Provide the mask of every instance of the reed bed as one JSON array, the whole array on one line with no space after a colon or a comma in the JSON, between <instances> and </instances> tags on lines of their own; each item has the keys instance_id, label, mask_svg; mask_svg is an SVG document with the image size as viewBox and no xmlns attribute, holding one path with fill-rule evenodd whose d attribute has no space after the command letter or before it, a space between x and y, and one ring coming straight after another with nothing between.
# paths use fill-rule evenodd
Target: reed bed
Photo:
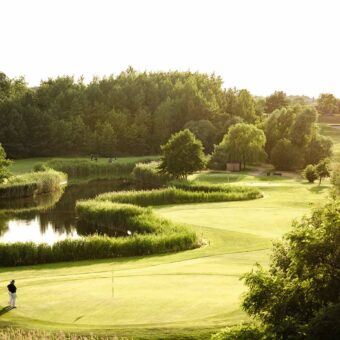
<instances>
[{"instance_id":1,"label":"reed bed","mask_svg":"<svg viewBox=\"0 0 340 340\"><path fill-rule=\"evenodd\" d=\"M167 174L164 174L159 171L159 166L160 162L155 161L148 163L137 163L133 170L132 174L134 181L135 185L139 188L146 189L159 188L167 184L170 178Z\"/></svg>"},{"instance_id":2,"label":"reed bed","mask_svg":"<svg viewBox=\"0 0 340 340\"><path fill-rule=\"evenodd\" d=\"M24 329L14 328L7 327L7 328L0 329L0 340L130 340L126 337L108 336L97 335L91 334L87 335L75 334L59 331L60 332L48 332L37 330L28 330Z\"/></svg>"},{"instance_id":3,"label":"reed bed","mask_svg":"<svg viewBox=\"0 0 340 340\"><path fill-rule=\"evenodd\" d=\"M0 264L3 266L17 266L61 262L85 260L111 258L119 257L140 256L163 253L174 252L188 249L192 249L198 246L196 233L183 230L181 231L177 230L176 232L172 232L160 234L136 234L129 237L113 237L96 235L84 237L79 239L66 239L50 245L44 243L38 244L31 242L20 242L8 244L4 243L0 244Z\"/></svg>"},{"instance_id":4,"label":"reed bed","mask_svg":"<svg viewBox=\"0 0 340 340\"><path fill-rule=\"evenodd\" d=\"M113 161L112 163L106 162L98 162L85 159L65 159L59 160L57 159L55 160L48 161L45 165L50 168L66 173L70 177L80 177L99 176L103 176L111 178L125 178L131 175L131 173L134 168L136 164L136 160L127 160L124 162Z\"/></svg>"},{"instance_id":5,"label":"reed bed","mask_svg":"<svg viewBox=\"0 0 340 340\"><path fill-rule=\"evenodd\" d=\"M34 172L10 177L6 183L0 185L0 199L20 198L25 197L30 197L35 195L49 193L60 189L63 182L67 181L67 176L63 173L50 169L46 171Z\"/></svg>"},{"instance_id":6,"label":"reed bed","mask_svg":"<svg viewBox=\"0 0 340 340\"><path fill-rule=\"evenodd\" d=\"M214 202L235 201L255 199L261 197L260 192L255 188L238 187L232 189L228 187L223 191L219 187L214 192L212 188L208 191L203 191L202 187L198 186L196 188L192 186L190 190L186 189L180 189L175 187L171 187L163 189L159 189L139 191L126 191L105 193L97 196L95 200L139 205L144 207L149 206L153 206L173 204L200 203L209 202Z\"/></svg>"}]
</instances>

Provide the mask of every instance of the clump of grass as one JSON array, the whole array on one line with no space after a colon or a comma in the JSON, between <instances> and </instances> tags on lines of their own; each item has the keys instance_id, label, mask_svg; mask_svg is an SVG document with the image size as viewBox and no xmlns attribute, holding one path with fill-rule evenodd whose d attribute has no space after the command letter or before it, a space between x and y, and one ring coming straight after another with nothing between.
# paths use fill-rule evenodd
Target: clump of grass
<instances>
[{"instance_id":1,"label":"clump of grass","mask_svg":"<svg viewBox=\"0 0 340 340\"><path fill-rule=\"evenodd\" d=\"M40 194L49 193L60 189L62 183L67 180L67 176L60 172L50 169L46 171L34 172L10 177L6 183L0 185L0 199L18 198L34 196Z\"/></svg>"},{"instance_id":2,"label":"clump of grass","mask_svg":"<svg viewBox=\"0 0 340 340\"><path fill-rule=\"evenodd\" d=\"M89 335L74 334L60 331L58 332L48 332L36 330L30 330L15 328L11 328L9 327L7 328L0 329L0 339L3 340L128 340L128 338L119 338L116 336L105 336L89 334Z\"/></svg>"},{"instance_id":3,"label":"clump of grass","mask_svg":"<svg viewBox=\"0 0 340 340\"><path fill-rule=\"evenodd\" d=\"M159 172L159 166L160 162L155 161L147 163L137 163L133 170L132 174L135 184L138 188L147 189L158 188L164 186L170 179L169 175Z\"/></svg>"},{"instance_id":4,"label":"clump of grass","mask_svg":"<svg viewBox=\"0 0 340 340\"><path fill-rule=\"evenodd\" d=\"M260 193L256 188L238 187L233 188L227 187L222 190L219 186L215 191L213 188L209 188L210 191L203 191L204 188L199 186L195 187L193 186L188 189L181 189L173 187L161 189L138 191L128 191L104 193L96 197L97 200L121 203L135 204L141 206L154 206L172 204L200 203L205 202L214 202L233 201L255 199L261 197Z\"/></svg>"}]
</instances>

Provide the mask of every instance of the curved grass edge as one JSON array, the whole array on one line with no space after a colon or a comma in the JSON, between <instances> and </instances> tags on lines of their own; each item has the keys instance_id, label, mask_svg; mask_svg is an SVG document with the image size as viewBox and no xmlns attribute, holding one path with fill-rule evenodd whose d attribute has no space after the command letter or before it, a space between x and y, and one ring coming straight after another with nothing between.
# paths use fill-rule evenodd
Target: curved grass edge
<instances>
[{"instance_id":1,"label":"curved grass edge","mask_svg":"<svg viewBox=\"0 0 340 340\"><path fill-rule=\"evenodd\" d=\"M116 223L121 227L133 229L133 235L128 237L113 237L97 235L87 236L77 239L66 239L50 245L46 244L36 244L32 242L21 242L9 244L0 244L0 264L4 266L14 266L85 260L138 256L175 252L196 248L202 244L195 232L186 226L157 216L151 209L144 206L153 205L193 203L230 201L252 199L262 197L260 192L256 188L236 187L227 187L223 189L219 187L209 186L209 192L202 191L205 187L201 185L190 190L179 189L174 187L162 189L143 191L135 191L113 192L99 195L93 200L78 201L76 207L79 218L100 227L110 227Z\"/></svg>"}]
</instances>

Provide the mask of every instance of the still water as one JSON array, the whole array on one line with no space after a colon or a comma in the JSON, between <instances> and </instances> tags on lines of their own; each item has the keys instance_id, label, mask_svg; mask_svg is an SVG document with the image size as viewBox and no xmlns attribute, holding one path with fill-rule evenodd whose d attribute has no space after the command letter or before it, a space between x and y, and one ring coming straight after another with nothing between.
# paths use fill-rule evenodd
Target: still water
<instances>
[{"instance_id":1,"label":"still water","mask_svg":"<svg viewBox=\"0 0 340 340\"><path fill-rule=\"evenodd\" d=\"M4 242L7 243L32 241L32 242L53 244L54 242L68 238L78 238L82 236L101 232L93 227L82 225L77 220L75 212L75 204L77 200L82 199L93 198L97 195L104 192L127 189L130 185L125 181L97 180L95 181L67 186L63 191L47 195L40 195L34 198L15 200L7 200L0 203L0 243ZM118 230L111 236L123 236ZM1 214L6 211L6 215Z\"/></svg>"}]
</instances>

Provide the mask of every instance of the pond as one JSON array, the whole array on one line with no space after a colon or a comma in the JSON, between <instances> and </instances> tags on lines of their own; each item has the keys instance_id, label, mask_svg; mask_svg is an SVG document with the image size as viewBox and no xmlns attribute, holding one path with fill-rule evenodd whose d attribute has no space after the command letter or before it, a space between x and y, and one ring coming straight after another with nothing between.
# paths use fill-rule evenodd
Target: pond
<instances>
[{"instance_id":1,"label":"pond","mask_svg":"<svg viewBox=\"0 0 340 340\"><path fill-rule=\"evenodd\" d=\"M101 231L91 226L80 224L76 217L75 210L75 204L77 200L82 199L93 198L100 193L118 190L125 190L132 187L127 181L107 180L98 180L85 183L69 185L63 191L47 195L40 195L34 198L28 198L17 200L0 201L0 243L24 242L31 241L37 243L45 243L52 244L57 241L67 238L78 238L84 235L88 235L96 233L101 233ZM111 232L111 236L125 236L124 232L118 229ZM6 211L6 215L1 214Z\"/></svg>"}]
</instances>

